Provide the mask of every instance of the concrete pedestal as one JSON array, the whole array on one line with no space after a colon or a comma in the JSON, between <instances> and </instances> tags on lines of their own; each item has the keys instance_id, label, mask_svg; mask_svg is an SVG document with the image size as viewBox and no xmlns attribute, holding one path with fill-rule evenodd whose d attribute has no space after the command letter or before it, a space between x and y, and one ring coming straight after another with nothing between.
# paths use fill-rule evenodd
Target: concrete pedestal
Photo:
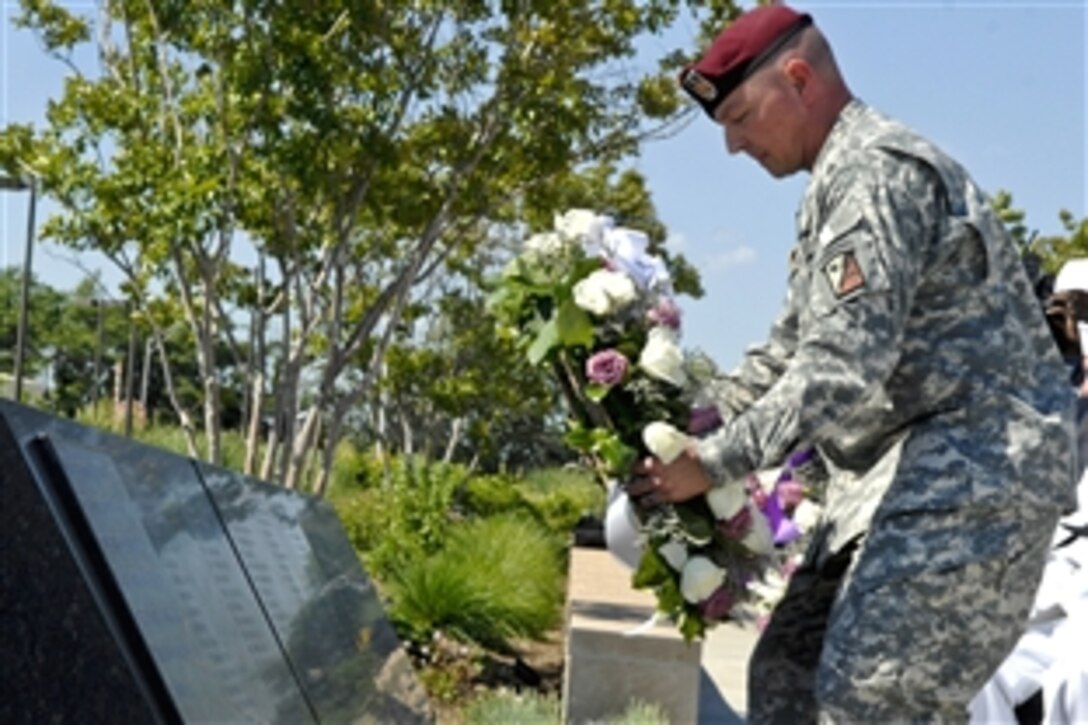
<instances>
[{"instance_id":1,"label":"concrete pedestal","mask_svg":"<svg viewBox=\"0 0 1088 725\"><path fill-rule=\"evenodd\" d=\"M631 572L604 550L573 548L571 555L567 610L568 623L566 645L563 694L564 721L572 725L621 715L633 700L658 705L672 723L695 723L699 718L702 643L686 643L672 624L664 623L631 635L631 631L645 623L655 611L652 593L632 589L630 582Z\"/></svg>"}]
</instances>

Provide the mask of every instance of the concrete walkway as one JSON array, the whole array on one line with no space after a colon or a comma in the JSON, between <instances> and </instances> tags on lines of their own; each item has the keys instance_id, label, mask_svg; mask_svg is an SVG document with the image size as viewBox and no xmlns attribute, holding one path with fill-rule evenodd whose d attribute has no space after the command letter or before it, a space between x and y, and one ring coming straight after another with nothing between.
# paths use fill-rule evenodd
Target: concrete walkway
<instances>
[{"instance_id":1,"label":"concrete walkway","mask_svg":"<svg viewBox=\"0 0 1088 725\"><path fill-rule=\"evenodd\" d=\"M725 623L712 630L703 645L702 662L703 675L700 684L699 725L736 725L743 723L747 705L746 695L747 669L748 658L758 638L758 633L753 629Z\"/></svg>"}]
</instances>

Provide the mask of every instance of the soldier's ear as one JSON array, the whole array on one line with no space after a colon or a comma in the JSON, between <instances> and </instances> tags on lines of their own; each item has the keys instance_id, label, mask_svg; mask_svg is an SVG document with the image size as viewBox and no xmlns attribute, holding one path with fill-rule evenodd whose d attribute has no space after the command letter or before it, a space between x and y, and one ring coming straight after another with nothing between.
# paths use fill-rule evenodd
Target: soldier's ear
<instances>
[{"instance_id":1,"label":"soldier's ear","mask_svg":"<svg viewBox=\"0 0 1088 725\"><path fill-rule=\"evenodd\" d=\"M811 90L811 83L814 74L812 67L803 59L796 56L785 61L782 66L782 71L788 84L800 95L804 96L807 91Z\"/></svg>"}]
</instances>

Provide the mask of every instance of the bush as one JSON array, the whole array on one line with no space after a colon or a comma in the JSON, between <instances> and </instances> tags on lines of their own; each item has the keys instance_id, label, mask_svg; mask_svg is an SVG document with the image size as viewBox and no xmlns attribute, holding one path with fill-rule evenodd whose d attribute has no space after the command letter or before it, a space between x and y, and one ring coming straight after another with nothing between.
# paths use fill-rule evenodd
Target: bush
<instances>
[{"instance_id":1,"label":"bush","mask_svg":"<svg viewBox=\"0 0 1088 725\"><path fill-rule=\"evenodd\" d=\"M509 725L514 722L520 725L557 725L560 721L560 702L556 696L546 696L531 692L520 694L505 690L500 690L477 699L466 708L463 715L466 725Z\"/></svg>"},{"instance_id":2,"label":"bush","mask_svg":"<svg viewBox=\"0 0 1088 725\"><path fill-rule=\"evenodd\" d=\"M474 476L466 482L458 501L468 514L483 517L519 511L528 512L533 511L519 490L515 479L507 475L497 474Z\"/></svg>"},{"instance_id":3,"label":"bush","mask_svg":"<svg viewBox=\"0 0 1088 725\"><path fill-rule=\"evenodd\" d=\"M468 476L463 466L431 462L419 457L399 457L391 460L388 479L372 487L339 488L331 498L347 534L366 565L369 572L381 582L388 582L406 567L440 550L445 543L455 492Z\"/></svg>"},{"instance_id":4,"label":"bush","mask_svg":"<svg viewBox=\"0 0 1088 725\"><path fill-rule=\"evenodd\" d=\"M523 517L502 516L471 522L451 530L447 545L433 557L408 563L394 578L391 589L392 597L391 616L411 638L418 642L428 642L437 631L498 651L510 651L510 640L518 638L540 638L559 623L563 594L563 575L557 541L536 523Z\"/></svg>"},{"instance_id":5,"label":"bush","mask_svg":"<svg viewBox=\"0 0 1088 725\"><path fill-rule=\"evenodd\" d=\"M631 702L620 716L612 717L599 721L590 721L589 725L669 725L669 720L665 713L660 706L635 700Z\"/></svg>"},{"instance_id":6,"label":"bush","mask_svg":"<svg viewBox=\"0 0 1088 725\"><path fill-rule=\"evenodd\" d=\"M588 471L578 468L562 467L535 470L527 473L520 487L524 498L549 530L565 535L569 534L584 515L603 516L606 497L603 489Z\"/></svg>"}]
</instances>

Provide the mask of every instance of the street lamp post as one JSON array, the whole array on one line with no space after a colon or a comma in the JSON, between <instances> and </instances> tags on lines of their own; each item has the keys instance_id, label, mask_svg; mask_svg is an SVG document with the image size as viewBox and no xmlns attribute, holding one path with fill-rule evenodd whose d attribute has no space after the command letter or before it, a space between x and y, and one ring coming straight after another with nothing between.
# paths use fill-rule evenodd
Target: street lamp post
<instances>
[{"instance_id":1,"label":"street lamp post","mask_svg":"<svg viewBox=\"0 0 1088 725\"><path fill-rule=\"evenodd\" d=\"M21 403L22 395L23 370L28 332L28 315L32 262L32 255L35 232L35 220L37 189L36 179L31 175L29 181L12 177L0 177L0 189L13 190L30 190L26 244L21 282L20 307L17 329L14 369L14 399Z\"/></svg>"}]
</instances>

